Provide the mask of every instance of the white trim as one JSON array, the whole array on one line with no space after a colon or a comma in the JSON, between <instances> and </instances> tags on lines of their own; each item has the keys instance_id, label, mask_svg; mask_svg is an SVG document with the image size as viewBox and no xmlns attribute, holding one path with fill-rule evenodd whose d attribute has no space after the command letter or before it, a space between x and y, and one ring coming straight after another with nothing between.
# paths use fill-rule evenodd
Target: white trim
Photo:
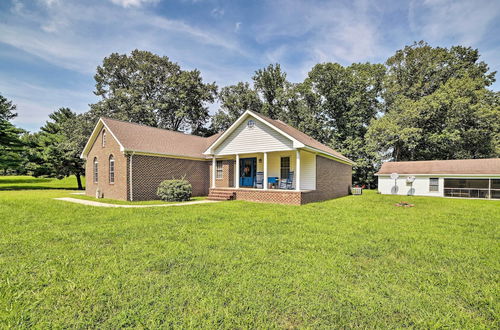
<instances>
[{"instance_id":1,"label":"white trim","mask_svg":"<svg viewBox=\"0 0 500 330\"><path fill-rule=\"evenodd\" d=\"M235 188L238 189L240 188L239 184L240 170L240 159L239 154L236 154L235 169Z\"/></svg>"},{"instance_id":2,"label":"white trim","mask_svg":"<svg viewBox=\"0 0 500 330\"><path fill-rule=\"evenodd\" d=\"M300 191L300 182L301 178L300 174L301 170L301 165L300 150L296 150L295 170L295 177L296 185L295 190Z\"/></svg>"},{"instance_id":3,"label":"white trim","mask_svg":"<svg viewBox=\"0 0 500 330\"><path fill-rule=\"evenodd\" d=\"M97 138L97 137L103 126L105 127L107 131L109 131L112 136L116 141L120 147L120 151L122 152L126 151L124 147L121 143L116 137L110 128L106 124L103 120L104 119L100 118L93 130L91 135L84 148L79 158L86 159L87 155L90 151L90 149L93 144Z\"/></svg>"},{"instance_id":4,"label":"white trim","mask_svg":"<svg viewBox=\"0 0 500 330\"><path fill-rule=\"evenodd\" d=\"M264 190L268 190L268 153L266 152L264 152L264 160L263 169L264 173L263 184L263 188Z\"/></svg>"},{"instance_id":5,"label":"white trim","mask_svg":"<svg viewBox=\"0 0 500 330\"><path fill-rule=\"evenodd\" d=\"M216 186L216 158L214 155L212 158L212 177L211 188L215 188Z\"/></svg>"},{"instance_id":6,"label":"white trim","mask_svg":"<svg viewBox=\"0 0 500 330\"><path fill-rule=\"evenodd\" d=\"M248 116L250 116L256 119L260 122L268 126L292 141L294 148L301 148L306 146L299 141L270 123L256 115L251 111L247 110L215 141L209 146L203 154L208 155L212 155L214 152L214 148L216 147L232 133Z\"/></svg>"},{"instance_id":7,"label":"white trim","mask_svg":"<svg viewBox=\"0 0 500 330\"><path fill-rule=\"evenodd\" d=\"M416 176L431 177L429 176L436 177L457 178L478 178L485 177L483 178L499 177L500 179L500 173L494 174L432 174L434 173L426 174L422 174L402 173L397 173L403 176ZM380 174L376 173L375 175L377 176L386 177L384 176L390 177L390 174Z\"/></svg>"},{"instance_id":8,"label":"white trim","mask_svg":"<svg viewBox=\"0 0 500 330\"><path fill-rule=\"evenodd\" d=\"M327 157L339 162L342 163L353 166L357 164L356 163L345 159L343 159L337 156L326 152L316 148L308 146L305 146L303 149L312 151L322 155L323 156L327 156Z\"/></svg>"},{"instance_id":9,"label":"white trim","mask_svg":"<svg viewBox=\"0 0 500 330\"><path fill-rule=\"evenodd\" d=\"M141 155L149 156L162 157L170 158L183 159L191 160L204 161L209 161L210 159L206 157L204 158L199 158L180 155L171 154L157 153L150 152L137 150L128 149L124 149L123 152L127 153L128 152L133 152L134 154Z\"/></svg>"}]
</instances>

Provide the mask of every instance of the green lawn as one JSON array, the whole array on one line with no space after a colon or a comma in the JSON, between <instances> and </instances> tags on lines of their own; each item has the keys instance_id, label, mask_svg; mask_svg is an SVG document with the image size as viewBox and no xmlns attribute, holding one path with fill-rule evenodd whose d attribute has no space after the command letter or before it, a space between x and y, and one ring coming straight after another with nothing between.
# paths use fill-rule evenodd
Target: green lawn
<instances>
[{"instance_id":1,"label":"green lawn","mask_svg":"<svg viewBox=\"0 0 500 330\"><path fill-rule=\"evenodd\" d=\"M498 328L500 256L499 234L500 202L435 198L382 196L372 192L304 206L282 206L237 201L177 207L129 209L89 207L51 199L70 195L68 191L60 190L0 191L0 328L21 327L54 328L182 327L225 328L264 328L401 327ZM393 206L400 200L416 204L412 209Z\"/></svg>"},{"instance_id":2,"label":"green lawn","mask_svg":"<svg viewBox=\"0 0 500 330\"><path fill-rule=\"evenodd\" d=\"M11 190L34 189L77 189L77 184L76 177L72 176L61 179L51 178L36 178L28 176L0 176L0 190ZM85 188L85 179L86 178L82 177L82 184Z\"/></svg>"}]
</instances>

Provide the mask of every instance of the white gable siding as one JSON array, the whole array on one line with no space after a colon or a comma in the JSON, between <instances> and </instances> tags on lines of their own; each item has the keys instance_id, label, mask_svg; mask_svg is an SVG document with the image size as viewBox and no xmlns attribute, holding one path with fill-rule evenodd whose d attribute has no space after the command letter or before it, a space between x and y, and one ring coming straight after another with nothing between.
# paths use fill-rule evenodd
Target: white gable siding
<instances>
[{"instance_id":1,"label":"white gable siding","mask_svg":"<svg viewBox=\"0 0 500 330\"><path fill-rule=\"evenodd\" d=\"M253 117L248 117L215 149L215 155L226 155L247 153L266 152L292 150L293 148L293 142L275 130L255 119L253 119L256 125L252 128L248 127L246 122Z\"/></svg>"},{"instance_id":2,"label":"white gable siding","mask_svg":"<svg viewBox=\"0 0 500 330\"><path fill-rule=\"evenodd\" d=\"M316 155L309 152L301 151L300 155L301 163L301 173L300 178L301 184L300 186L301 190L316 190Z\"/></svg>"}]
</instances>

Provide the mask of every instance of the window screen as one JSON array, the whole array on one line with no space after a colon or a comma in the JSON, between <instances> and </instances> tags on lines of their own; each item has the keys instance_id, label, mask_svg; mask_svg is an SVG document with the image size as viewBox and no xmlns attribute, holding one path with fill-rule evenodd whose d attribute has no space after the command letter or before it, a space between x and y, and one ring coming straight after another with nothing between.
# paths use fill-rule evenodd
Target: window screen
<instances>
[{"instance_id":1,"label":"window screen","mask_svg":"<svg viewBox=\"0 0 500 330\"><path fill-rule=\"evenodd\" d=\"M222 179L223 177L223 162L221 161L216 161L216 178L218 179Z\"/></svg>"},{"instance_id":2,"label":"window screen","mask_svg":"<svg viewBox=\"0 0 500 330\"><path fill-rule=\"evenodd\" d=\"M430 178L429 181L429 191L439 191L439 179L437 178Z\"/></svg>"},{"instance_id":3,"label":"window screen","mask_svg":"<svg viewBox=\"0 0 500 330\"><path fill-rule=\"evenodd\" d=\"M281 166L280 175L281 179L286 179L289 177L290 169L290 157L281 157Z\"/></svg>"}]
</instances>

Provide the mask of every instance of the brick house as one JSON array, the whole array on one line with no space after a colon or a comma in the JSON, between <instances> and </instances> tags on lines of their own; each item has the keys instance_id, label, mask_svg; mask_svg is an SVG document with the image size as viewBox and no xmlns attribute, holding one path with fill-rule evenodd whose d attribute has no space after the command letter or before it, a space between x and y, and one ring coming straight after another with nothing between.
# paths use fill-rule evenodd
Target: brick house
<instances>
[{"instance_id":1,"label":"brick house","mask_svg":"<svg viewBox=\"0 0 500 330\"><path fill-rule=\"evenodd\" d=\"M208 196L213 199L233 199L286 204L301 204L344 196L348 194L352 181L352 161L296 129L278 120L274 120L248 110L226 131L207 138L105 118L99 120L82 153L82 158L86 159L86 195L132 201L157 199L156 190L162 180L184 177L193 185L193 196Z\"/></svg>"}]
</instances>

